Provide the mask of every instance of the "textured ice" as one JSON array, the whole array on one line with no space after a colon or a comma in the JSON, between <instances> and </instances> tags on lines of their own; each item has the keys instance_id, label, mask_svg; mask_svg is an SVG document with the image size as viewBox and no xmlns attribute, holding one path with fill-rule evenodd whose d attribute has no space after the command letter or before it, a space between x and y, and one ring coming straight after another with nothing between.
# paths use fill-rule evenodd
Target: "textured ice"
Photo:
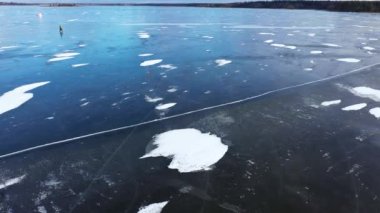
<instances>
[{"instance_id":1,"label":"textured ice","mask_svg":"<svg viewBox=\"0 0 380 213\"><path fill-rule=\"evenodd\" d=\"M90 64L88 63L82 63L80 64L73 64L72 66L73 68L86 66Z\"/></svg>"},{"instance_id":2,"label":"textured ice","mask_svg":"<svg viewBox=\"0 0 380 213\"><path fill-rule=\"evenodd\" d=\"M310 51L310 54L321 54L324 52L317 50L312 50L314 51Z\"/></svg>"},{"instance_id":3,"label":"textured ice","mask_svg":"<svg viewBox=\"0 0 380 213\"><path fill-rule=\"evenodd\" d=\"M175 103L167 103L165 104L160 104L155 107L156 110L166 110L170 108L175 106L177 104Z\"/></svg>"},{"instance_id":4,"label":"textured ice","mask_svg":"<svg viewBox=\"0 0 380 213\"><path fill-rule=\"evenodd\" d=\"M380 102L380 90L375 89L368 87L363 86L359 87L356 87L348 90L352 93L357 96L364 98L368 98L373 100L377 102Z\"/></svg>"},{"instance_id":5,"label":"textured ice","mask_svg":"<svg viewBox=\"0 0 380 213\"><path fill-rule=\"evenodd\" d=\"M165 206L166 206L169 201L164 201L166 202L154 203L144 207L141 207L138 212L139 213L160 213Z\"/></svg>"},{"instance_id":6,"label":"textured ice","mask_svg":"<svg viewBox=\"0 0 380 213\"><path fill-rule=\"evenodd\" d=\"M164 60L160 59L155 59L153 60L148 60L141 63L140 66L144 66L143 67L147 66L151 66L162 62Z\"/></svg>"},{"instance_id":7,"label":"textured ice","mask_svg":"<svg viewBox=\"0 0 380 213\"><path fill-rule=\"evenodd\" d=\"M148 102L153 103L158 102L163 100L163 98L159 97L151 97L147 95L145 95L145 100Z\"/></svg>"},{"instance_id":8,"label":"textured ice","mask_svg":"<svg viewBox=\"0 0 380 213\"><path fill-rule=\"evenodd\" d=\"M24 85L16 88L3 94L0 98L0 114L1 114L19 107L26 102L33 98L33 94L31 93L26 93L29 91L47 84L51 82L48 81L46 82L42 82Z\"/></svg>"},{"instance_id":9,"label":"textured ice","mask_svg":"<svg viewBox=\"0 0 380 213\"><path fill-rule=\"evenodd\" d=\"M376 107L369 110L369 112L370 114L374 116L378 119L380 118L380 107Z\"/></svg>"},{"instance_id":10,"label":"textured ice","mask_svg":"<svg viewBox=\"0 0 380 213\"><path fill-rule=\"evenodd\" d=\"M365 103L360 103L358 104L352 105L342 108L343 111L353 111L360 110L366 107L368 105Z\"/></svg>"},{"instance_id":11,"label":"textured ice","mask_svg":"<svg viewBox=\"0 0 380 213\"><path fill-rule=\"evenodd\" d=\"M18 177L10 179L9 179L3 182L0 182L0 190L16 184L21 182L26 176L27 175L23 175Z\"/></svg>"},{"instance_id":12,"label":"textured ice","mask_svg":"<svg viewBox=\"0 0 380 213\"><path fill-rule=\"evenodd\" d=\"M340 58L336 60L338 61L350 63L357 63L361 61L359 59L351 58Z\"/></svg>"},{"instance_id":13,"label":"textured ice","mask_svg":"<svg viewBox=\"0 0 380 213\"><path fill-rule=\"evenodd\" d=\"M273 43L275 44L271 44L271 46L276 47L285 48L292 49L296 49L296 46L288 46L288 45Z\"/></svg>"},{"instance_id":14,"label":"textured ice","mask_svg":"<svg viewBox=\"0 0 380 213\"><path fill-rule=\"evenodd\" d=\"M223 66L231 63L233 61L230 60L222 59L219 59L215 60L215 62L217 65L218 66Z\"/></svg>"},{"instance_id":15,"label":"textured ice","mask_svg":"<svg viewBox=\"0 0 380 213\"><path fill-rule=\"evenodd\" d=\"M341 100L334 100L330 101L325 101L320 104L323 106L327 106L340 104L341 102Z\"/></svg>"},{"instance_id":16,"label":"textured ice","mask_svg":"<svg viewBox=\"0 0 380 213\"><path fill-rule=\"evenodd\" d=\"M161 156L173 159L168 167L171 169L177 169L180 173L210 170L212 166L218 162L225 154L228 150L228 146L222 143L221 138L218 137L209 133L203 133L196 129L187 129L180 129L172 130L156 135L153 143L156 147L140 158L157 157Z\"/></svg>"}]
</instances>

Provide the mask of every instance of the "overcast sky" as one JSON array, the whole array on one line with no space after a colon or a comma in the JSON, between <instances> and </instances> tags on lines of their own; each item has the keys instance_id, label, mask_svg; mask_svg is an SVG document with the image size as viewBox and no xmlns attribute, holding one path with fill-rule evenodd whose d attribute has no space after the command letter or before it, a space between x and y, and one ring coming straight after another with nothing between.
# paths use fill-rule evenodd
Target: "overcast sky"
<instances>
[{"instance_id":1,"label":"overcast sky","mask_svg":"<svg viewBox=\"0 0 380 213\"><path fill-rule=\"evenodd\" d=\"M57 3L66 2L75 2L80 3L78 2L93 3L186 3L191 2L204 3L208 3L213 2L211 3L231 2L235 2L240 0L0 0L0 2L24 2L31 3L36 2L40 3L53 2Z\"/></svg>"}]
</instances>

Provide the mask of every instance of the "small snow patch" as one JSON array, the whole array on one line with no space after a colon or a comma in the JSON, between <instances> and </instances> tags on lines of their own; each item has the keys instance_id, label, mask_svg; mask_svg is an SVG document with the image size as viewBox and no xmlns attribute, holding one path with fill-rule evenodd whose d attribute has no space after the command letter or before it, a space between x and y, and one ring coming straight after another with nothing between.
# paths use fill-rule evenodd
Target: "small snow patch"
<instances>
[{"instance_id":1,"label":"small snow patch","mask_svg":"<svg viewBox=\"0 0 380 213\"><path fill-rule=\"evenodd\" d=\"M145 53L137 55L140 57L144 57L153 56L153 54L151 53Z\"/></svg>"},{"instance_id":2,"label":"small snow patch","mask_svg":"<svg viewBox=\"0 0 380 213\"><path fill-rule=\"evenodd\" d=\"M89 65L89 63L81 63L79 64L73 64L72 67L74 68L81 67Z\"/></svg>"},{"instance_id":3,"label":"small snow patch","mask_svg":"<svg viewBox=\"0 0 380 213\"><path fill-rule=\"evenodd\" d=\"M144 67L149 66L151 66L162 62L164 60L160 59L156 59L152 60L148 60L141 63L140 66Z\"/></svg>"},{"instance_id":4,"label":"small snow patch","mask_svg":"<svg viewBox=\"0 0 380 213\"><path fill-rule=\"evenodd\" d=\"M163 98L159 97L153 97L153 98L147 95L145 95L145 99L147 102L154 103L158 102L163 100Z\"/></svg>"},{"instance_id":5,"label":"small snow patch","mask_svg":"<svg viewBox=\"0 0 380 213\"><path fill-rule=\"evenodd\" d=\"M275 41L271 40L267 40L263 42L267 43L273 43Z\"/></svg>"},{"instance_id":6,"label":"small snow patch","mask_svg":"<svg viewBox=\"0 0 380 213\"><path fill-rule=\"evenodd\" d=\"M217 65L218 66L222 66L232 63L232 61L230 60L222 59L219 59L215 60L215 62Z\"/></svg>"},{"instance_id":7,"label":"small snow patch","mask_svg":"<svg viewBox=\"0 0 380 213\"><path fill-rule=\"evenodd\" d=\"M165 104L160 104L155 107L156 110L166 110L170 108L175 106L177 104L175 103L167 103Z\"/></svg>"},{"instance_id":8,"label":"small snow patch","mask_svg":"<svg viewBox=\"0 0 380 213\"><path fill-rule=\"evenodd\" d=\"M150 38L150 35L148 33L144 32L141 32L137 33L137 34L140 39L146 39Z\"/></svg>"},{"instance_id":9,"label":"small snow patch","mask_svg":"<svg viewBox=\"0 0 380 213\"><path fill-rule=\"evenodd\" d=\"M366 107L368 105L365 103L362 103L358 104L352 105L342 108L343 111L355 111L360 110Z\"/></svg>"},{"instance_id":10,"label":"small snow patch","mask_svg":"<svg viewBox=\"0 0 380 213\"><path fill-rule=\"evenodd\" d=\"M334 100L330 101L325 101L320 104L323 106L327 106L340 104L341 102L341 100Z\"/></svg>"},{"instance_id":11,"label":"small snow patch","mask_svg":"<svg viewBox=\"0 0 380 213\"><path fill-rule=\"evenodd\" d=\"M339 45L331 43L323 43L322 45L330 47L341 47Z\"/></svg>"},{"instance_id":12,"label":"small snow patch","mask_svg":"<svg viewBox=\"0 0 380 213\"><path fill-rule=\"evenodd\" d=\"M168 204L169 201L164 201L166 202L154 203L147 206L141 207L138 212L139 213L160 213L164 207Z\"/></svg>"},{"instance_id":13,"label":"small snow patch","mask_svg":"<svg viewBox=\"0 0 380 213\"><path fill-rule=\"evenodd\" d=\"M290 46L282 44L271 44L271 46L276 47L283 48L292 49L296 49L296 46Z\"/></svg>"},{"instance_id":14,"label":"small snow patch","mask_svg":"<svg viewBox=\"0 0 380 213\"><path fill-rule=\"evenodd\" d=\"M357 63L361 61L359 59L351 58L341 58L336 60L338 61L350 63Z\"/></svg>"},{"instance_id":15,"label":"small snow patch","mask_svg":"<svg viewBox=\"0 0 380 213\"><path fill-rule=\"evenodd\" d=\"M314 50L309 52L311 53L309 54L314 54L315 55L324 53L323 52L318 50Z\"/></svg>"},{"instance_id":16,"label":"small snow patch","mask_svg":"<svg viewBox=\"0 0 380 213\"><path fill-rule=\"evenodd\" d=\"M161 156L171 158L172 160L168 168L177 170L182 173L200 171L207 171L223 157L228 150L228 146L222 143L221 138L218 137L209 133L203 133L196 129L178 129L176 130L172 130L159 134L154 137L153 145L158 146L140 158L157 157Z\"/></svg>"}]
</instances>

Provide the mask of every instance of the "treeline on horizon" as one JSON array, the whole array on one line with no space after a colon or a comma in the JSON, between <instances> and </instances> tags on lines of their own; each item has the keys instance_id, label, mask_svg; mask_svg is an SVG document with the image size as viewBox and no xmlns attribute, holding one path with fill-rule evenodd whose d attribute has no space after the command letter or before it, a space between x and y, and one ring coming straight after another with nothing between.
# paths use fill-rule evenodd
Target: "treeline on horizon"
<instances>
[{"instance_id":1,"label":"treeline on horizon","mask_svg":"<svg viewBox=\"0 0 380 213\"><path fill-rule=\"evenodd\" d=\"M147 3L143 4L123 3L30 3L0 2L0 6L3 5L33 5L37 6L58 7L90 6L169 6L202 7L229 8L258 8L281 9L311 9L332 11L353 12L380 12L380 1L302 1L277 0L273 1L253 1L247 2L225 3Z\"/></svg>"}]
</instances>

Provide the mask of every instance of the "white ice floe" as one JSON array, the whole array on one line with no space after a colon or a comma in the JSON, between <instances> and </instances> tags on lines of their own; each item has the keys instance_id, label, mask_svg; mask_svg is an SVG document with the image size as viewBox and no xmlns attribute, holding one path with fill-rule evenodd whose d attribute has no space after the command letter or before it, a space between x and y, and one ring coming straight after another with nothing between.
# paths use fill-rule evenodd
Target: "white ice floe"
<instances>
[{"instance_id":1,"label":"white ice floe","mask_svg":"<svg viewBox=\"0 0 380 213\"><path fill-rule=\"evenodd\" d=\"M138 212L139 213L160 213L164 207L168 204L169 201L167 201L163 202L150 204L147 206L141 207Z\"/></svg>"},{"instance_id":2,"label":"white ice floe","mask_svg":"<svg viewBox=\"0 0 380 213\"><path fill-rule=\"evenodd\" d=\"M327 106L340 104L341 102L341 100L334 100L330 101L325 101L320 104L323 106Z\"/></svg>"},{"instance_id":3,"label":"white ice floe","mask_svg":"<svg viewBox=\"0 0 380 213\"><path fill-rule=\"evenodd\" d=\"M150 38L150 35L146 32L141 32L137 33L138 37L142 39L146 39Z\"/></svg>"},{"instance_id":4,"label":"white ice floe","mask_svg":"<svg viewBox=\"0 0 380 213\"><path fill-rule=\"evenodd\" d=\"M267 40L263 42L267 43L273 43L275 41L271 40Z\"/></svg>"},{"instance_id":5,"label":"white ice floe","mask_svg":"<svg viewBox=\"0 0 380 213\"><path fill-rule=\"evenodd\" d=\"M262 35L274 35L276 34L272 33L271 33L262 32L258 34Z\"/></svg>"},{"instance_id":6,"label":"white ice floe","mask_svg":"<svg viewBox=\"0 0 380 213\"><path fill-rule=\"evenodd\" d=\"M218 66L222 66L232 63L232 61L230 60L222 59L219 59L215 60L215 62L217 65Z\"/></svg>"},{"instance_id":7,"label":"white ice floe","mask_svg":"<svg viewBox=\"0 0 380 213\"><path fill-rule=\"evenodd\" d=\"M343 111L353 111L360 110L366 107L368 105L365 103L360 103L358 104L352 105L342 108Z\"/></svg>"},{"instance_id":8,"label":"white ice floe","mask_svg":"<svg viewBox=\"0 0 380 213\"><path fill-rule=\"evenodd\" d=\"M218 137L209 133L203 133L196 129L187 129L180 129L172 130L156 135L153 142L156 147L152 150L140 158L157 157L161 156L173 159L167 168L173 169L177 169L180 173L210 170L214 164L215 164L224 156L228 149L228 146L222 143L221 138Z\"/></svg>"},{"instance_id":9,"label":"white ice floe","mask_svg":"<svg viewBox=\"0 0 380 213\"><path fill-rule=\"evenodd\" d=\"M378 119L380 118L380 107L376 107L369 110L369 112L370 114L374 116Z\"/></svg>"},{"instance_id":10,"label":"white ice floe","mask_svg":"<svg viewBox=\"0 0 380 213\"><path fill-rule=\"evenodd\" d=\"M167 69L168 70L172 70L177 69L177 67L171 64L166 64L158 66L160 68Z\"/></svg>"},{"instance_id":11,"label":"white ice floe","mask_svg":"<svg viewBox=\"0 0 380 213\"><path fill-rule=\"evenodd\" d=\"M368 87L360 86L362 87L356 87L349 89L350 92L357 96L364 98L368 98L373 100L377 102L380 102L380 90L375 89Z\"/></svg>"},{"instance_id":12,"label":"white ice floe","mask_svg":"<svg viewBox=\"0 0 380 213\"><path fill-rule=\"evenodd\" d=\"M148 60L141 63L140 66L144 66L143 67L147 66L151 66L162 62L164 60L160 59L155 59L153 60Z\"/></svg>"},{"instance_id":13,"label":"white ice floe","mask_svg":"<svg viewBox=\"0 0 380 213\"><path fill-rule=\"evenodd\" d=\"M338 61L350 63L356 63L360 62L360 59L350 58L338 58L340 59L335 59Z\"/></svg>"},{"instance_id":14,"label":"white ice floe","mask_svg":"<svg viewBox=\"0 0 380 213\"><path fill-rule=\"evenodd\" d=\"M72 67L74 68L81 67L89 65L89 63L81 63L79 64L73 64Z\"/></svg>"},{"instance_id":15,"label":"white ice floe","mask_svg":"<svg viewBox=\"0 0 380 213\"><path fill-rule=\"evenodd\" d=\"M140 57L144 57L153 56L153 54L151 53L145 53L137 55Z\"/></svg>"},{"instance_id":16,"label":"white ice floe","mask_svg":"<svg viewBox=\"0 0 380 213\"><path fill-rule=\"evenodd\" d=\"M51 82L48 81L46 82L42 82L24 85L7 92L0 96L0 114L1 114L19 107L26 102L33 98L33 93L26 93L29 91L42 86Z\"/></svg>"},{"instance_id":17,"label":"white ice floe","mask_svg":"<svg viewBox=\"0 0 380 213\"><path fill-rule=\"evenodd\" d=\"M366 50L372 51L376 49L375 48L368 46L364 46L363 49Z\"/></svg>"},{"instance_id":18,"label":"white ice floe","mask_svg":"<svg viewBox=\"0 0 380 213\"><path fill-rule=\"evenodd\" d=\"M63 53L59 53L54 55L54 57L60 58L67 57L73 57L78 55L81 53L73 52L67 52Z\"/></svg>"},{"instance_id":19,"label":"white ice floe","mask_svg":"<svg viewBox=\"0 0 380 213\"><path fill-rule=\"evenodd\" d=\"M341 47L339 45L331 43L323 43L322 45L330 47Z\"/></svg>"},{"instance_id":20,"label":"white ice floe","mask_svg":"<svg viewBox=\"0 0 380 213\"><path fill-rule=\"evenodd\" d=\"M16 184L21 182L26 176L27 175L23 175L18 177L10 179L9 179L3 182L0 182L0 190Z\"/></svg>"},{"instance_id":21,"label":"white ice floe","mask_svg":"<svg viewBox=\"0 0 380 213\"><path fill-rule=\"evenodd\" d=\"M309 54L314 54L314 55L318 54L322 54L323 52L318 50L314 50L309 52L311 53Z\"/></svg>"},{"instance_id":22,"label":"white ice floe","mask_svg":"<svg viewBox=\"0 0 380 213\"><path fill-rule=\"evenodd\" d=\"M60 57L58 58L53 58L48 60L48 62L52 62L61 61L71 59L74 57Z\"/></svg>"},{"instance_id":23,"label":"white ice floe","mask_svg":"<svg viewBox=\"0 0 380 213\"><path fill-rule=\"evenodd\" d=\"M156 110L166 110L170 108L175 106L177 104L175 103L167 103L165 104L160 104L155 107Z\"/></svg>"},{"instance_id":24,"label":"white ice floe","mask_svg":"<svg viewBox=\"0 0 380 213\"><path fill-rule=\"evenodd\" d=\"M145 95L145 100L148 102L153 103L158 102L163 100L163 98L159 97L151 97L147 95Z\"/></svg>"},{"instance_id":25,"label":"white ice floe","mask_svg":"<svg viewBox=\"0 0 380 213\"><path fill-rule=\"evenodd\" d=\"M276 47L283 48L292 49L296 49L296 46L288 46L288 45L273 43L275 44L271 44L271 46Z\"/></svg>"}]
</instances>

